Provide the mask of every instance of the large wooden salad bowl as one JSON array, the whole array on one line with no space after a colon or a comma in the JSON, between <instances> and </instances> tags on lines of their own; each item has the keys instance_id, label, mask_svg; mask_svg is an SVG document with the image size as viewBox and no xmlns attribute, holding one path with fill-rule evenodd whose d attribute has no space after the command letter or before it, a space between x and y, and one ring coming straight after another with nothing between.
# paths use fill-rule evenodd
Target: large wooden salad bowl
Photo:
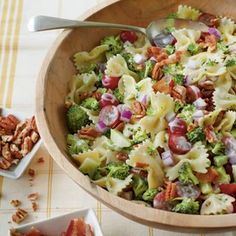
<instances>
[{"instance_id":1,"label":"large wooden salad bowl","mask_svg":"<svg viewBox=\"0 0 236 236\"><path fill-rule=\"evenodd\" d=\"M65 119L64 98L67 92L67 85L73 74L75 73L73 65L70 59L75 52L92 49L98 43L100 39L106 35L114 33L115 31L99 29L76 29L72 30L66 30L61 33L50 50L44 62L37 82L36 93L36 115L37 121L42 138L48 150L58 165L77 183L86 191L106 205L124 216L140 223L159 228L176 231L200 232L207 231L231 230L236 228L236 214L211 216L189 215L179 214L147 207L133 203L113 195L100 187L92 183L89 178L81 173L73 163L66 151L66 138L67 131ZM142 26L145 27L154 19L164 17L173 12L175 12L179 4L186 4L210 13L217 15L225 15L236 19L236 0L204 0L200 1L190 0L184 0L180 1L172 0L150 0L146 1L140 0L127 0L121 1L109 0L93 9L80 19L96 21L113 22Z\"/></svg>"}]
</instances>

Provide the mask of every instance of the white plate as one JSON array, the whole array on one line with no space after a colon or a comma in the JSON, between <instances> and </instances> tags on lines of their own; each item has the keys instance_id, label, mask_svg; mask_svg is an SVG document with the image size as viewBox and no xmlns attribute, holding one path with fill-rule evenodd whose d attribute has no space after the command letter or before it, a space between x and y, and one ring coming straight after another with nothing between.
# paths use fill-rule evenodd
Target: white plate
<instances>
[{"instance_id":1,"label":"white plate","mask_svg":"<svg viewBox=\"0 0 236 236\"><path fill-rule=\"evenodd\" d=\"M37 143L36 143L31 151L26 156L21 159L17 165L14 165L12 166L7 170L0 169L0 176L8 177L9 178L14 179L18 179L22 175L32 159L39 148L41 144L42 140L40 138ZM23 111L18 111L14 109L10 109L0 108L0 114L3 116L7 116L8 114L12 114L16 116L19 120L23 121L27 119L32 117L33 115L32 113Z\"/></svg>"},{"instance_id":2,"label":"white plate","mask_svg":"<svg viewBox=\"0 0 236 236\"><path fill-rule=\"evenodd\" d=\"M15 228L18 232L25 233L33 226L39 230L44 234L48 236L61 236L61 233L66 231L67 228L71 220L75 218L79 218L82 217L88 225L89 224L90 224L94 232L94 236L103 236L101 229L95 214L93 210L89 208L90 209L77 210L77 211L66 214L48 219L16 227ZM10 232L9 230L8 236L10 236Z\"/></svg>"}]
</instances>

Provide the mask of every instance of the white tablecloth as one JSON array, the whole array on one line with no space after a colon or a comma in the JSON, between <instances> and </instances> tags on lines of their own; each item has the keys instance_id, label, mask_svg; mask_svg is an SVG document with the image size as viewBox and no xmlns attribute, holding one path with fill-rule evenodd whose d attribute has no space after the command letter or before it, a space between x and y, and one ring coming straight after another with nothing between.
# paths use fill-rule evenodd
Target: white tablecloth
<instances>
[{"instance_id":1,"label":"white tablecloth","mask_svg":"<svg viewBox=\"0 0 236 236\"><path fill-rule=\"evenodd\" d=\"M102 0L0 0L0 106L7 107L13 107L24 110L34 110L35 82L43 60L49 47L60 31L53 31L38 33L29 33L27 30L27 23L30 17L39 14L44 15L57 16L67 18L77 18L87 10L97 4L102 2ZM171 236L184 235L181 233L173 233L151 228L131 221L118 214L106 207L86 193L79 187L68 177L63 172L55 163L42 145L29 167L36 170L35 180L31 183L27 174L18 180L12 180L0 177L0 236L6 236L8 228L15 225L11 222L11 216L15 210L9 203L11 199L18 199L22 201L22 207L29 212L29 216L23 223L31 222L37 220L65 213L81 208L92 207L96 213L102 228L104 235L111 236ZM33 192L39 192L40 196L39 203L39 209L35 212L32 211L30 203L27 199L27 195ZM40 164L37 161L39 157L44 157L45 162ZM228 236L233 235L233 233L218 234ZM201 235L199 234L189 234L192 235Z\"/></svg>"}]
</instances>

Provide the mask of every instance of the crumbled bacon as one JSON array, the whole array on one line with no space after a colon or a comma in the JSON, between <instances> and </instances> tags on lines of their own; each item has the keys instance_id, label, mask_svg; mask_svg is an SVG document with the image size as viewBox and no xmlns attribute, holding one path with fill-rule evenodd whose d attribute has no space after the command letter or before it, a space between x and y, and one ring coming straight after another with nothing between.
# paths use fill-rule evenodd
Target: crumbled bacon
<instances>
[{"instance_id":1,"label":"crumbled bacon","mask_svg":"<svg viewBox=\"0 0 236 236\"><path fill-rule=\"evenodd\" d=\"M98 132L95 128L91 127L84 127L83 129L82 127L80 131L79 129L79 135L81 138L85 138L88 139L93 140L97 137L101 135L102 134Z\"/></svg>"}]
</instances>

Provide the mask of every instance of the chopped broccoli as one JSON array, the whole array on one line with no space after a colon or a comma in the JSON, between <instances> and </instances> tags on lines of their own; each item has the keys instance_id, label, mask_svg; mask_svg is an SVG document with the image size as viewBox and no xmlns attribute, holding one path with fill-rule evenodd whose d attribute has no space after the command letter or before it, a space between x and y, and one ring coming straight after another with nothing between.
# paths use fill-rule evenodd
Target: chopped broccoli
<instances>
[{"instance_id":1,"label":"chopped broccoli","mask_svg":"<svg viewBox=\"0 0 236 236\"><path fill-rule=\"evenodd\" d=\"M81 106L86 108L90 110L97 111L99 110L100 106L99 107L99 102L94 98L92 97L90 97L84 100L83 101L81 104Z\"/></svg>"},{"instance_id":2,"label":"chopped broccoli","mask_svg":"<svg viewBox=\"0 0 236 236\"><path fill-rule=\"evenodd\" d=\"M184 106L181 112L178 116L183 119L188 123L191 123L193 119L193 114L196 110L196 107L192 104L188 104Z\"/></svg>"},{"instance_id":3,"label":"chopped broccoli","mask_svg":"<svg viewBox=\"0 0 236 236\"><path fill-rule=\"evenodd\" d=\"M223 166L219 166L221 167L215 167L215 169L219 175L218 181L216 182L221 183L230 183L231 178L230 177L226 172Z\"/></svg>"},{"instance_id":4,"label":"chopped broccoli","mask_svg":"<svg viewBox=\"0 0 236 236\"><path fill-rule=\"evenodd\" d=\"M188 48L187 46L187 51L192 55L194 55L198 53L200 48L198 44L190 43L192 44L189 44Z\"/></svg>"},{"instance_id":5,"label":"chopped broccoli","mask_svg":"<svg viewBox=\"0 0 236 236\"><path fill-rule=\"evenodd\" d=\"M132 142L133 144L137 144L142 142L148 138L148 136L145 130L138 129L135 133L134 133L132 138L133 138Z\"/></svg>"},{"instance_id":6,"label":"chopped broccoli","mask_svg":"<svg viewBox=\"0 0 236 236\"><path fill-rule=\"evenodd\" d=\"M146 180L141 177L137 175L134 175L133 178L133 189L136 199L142 199L142 196L144 192L148 189L148 184Z\"/></svg>"},{"instance_id":7,"label":"chopped broccoli","mask_svg":"<svg viewBox=\"0 0 236 236\"><path fill-rule=\"evenodd\" d=\"M174 53L175 51L175 47L172 45L167 45L165 49L168 55L170 55Z\"/></svg>"},{"instance_id":8,"label":"chopped broccoli","mask_svg":"<svg viewBox=\"0 0 236 236\"><path fill-rule=\"evenodd\" d=\"M146 152L151 156L156 156L157 154L157 149L153 146L151 145L147 147Z\"/></svg>"},{"instance_id":9,"label":"chopped broccoli","mask_svg":"<svg viewBox=\"0 0 236 236\"><path fill-rule=\"evenodd\" d=\"M126 164L122 162L112 162L107 165L107 170L108 168L109 174L107 174L111 177L119 179L124 180L129 174L130 167Z\"/></svg>"},{"instance_id":10,"label":"chopped broccoli","mask_svg":"<svg viewBox=\"0 0 236 236\"><path fill-rule=\"evenodd\" d=\"M198 127L194 129L188 133L187 132L187 137L190 142L192 143L196 143L196 142L205 140L205 135L203 129L200 127Z\"/></svg>"},{"instance_id":11,"label":"chopped broccoli","mask_svg":"<svg viewBox=\"0 0 236 236\"><path fill-rule=\"evenodd\" d=\"M166 75L173 75L173 76L177 74L183 74L183 68L181 64L177 63L175 64L169 64L164 66L162 71L164 71L162 72Z\"/></svg>"},{"instance_id":12,"label":"chopped broccoli","mask_svg":"<svg viewBox=\"0 0 236 236\"><path fill-rule=\"evenodd\" d=\"M71 154L69 155L77 154L81 152L84 152L89 150L89 146L87 141L83 139L78 139L80 138L76 135L68 134L67 136L68 152Z\"/></svg>"},{"instance_id":13,"label":"chopped broccoli","mask_svg":"<svg viewBox=\"0 0 236 236\"><path fill-rule=\"evenodd\" d=\"M101 45L108 45L109 49L109 52L115 55L116 54L120 53L123 49L123 45L122 41L121 41L119 36L116 37L112 36L108 36L106 37L101 41Z\"/></svg>"},{"instance_id":14,"label":"chopped broccoli","mask_svg":"<svg viewBox=\"0 0 236 236\"><path fill-rule=\"evenodd\" d=\"M70 131L70 132L74 133L78 132L76 131L82 128L80 127L87 125L89 123L89 119L88 116L84 110L82 110L80 106L76 104L74 104L68 109L67 114L67 124Z\"/></svg>"},{"instance_id":15,"label":"chopped broccoli","mask_svg":"<svg viewBox=\"0 0 236 236\"><path fill-rule=\"evenodd\" d=\"M179 180L180 181L184 183L191 183L195 184L195 185L199 183L198 178L193 174L190 163L186 161L186 162L183 163L180 168L178 172L179 176L178 178Z\"/></svg>"},{"instance_id":16,"label":"chopped broccoli","mask_svg":"<svg viewBox=\"0 0 236 236\"><path fill-rule=\"evenodd\" d=\"M147 190L143 193L142 198L145 202L146 201L152 202L154 198L159 191L160 190L153 188L151 188Z\"/></svg>"},{"instance_id":17,"label":"chopped broccoli","mask_svg":"<svg viewBox=\"0 0 236 236\"><path fill-rule=\"evenodd\" d=\"M218 42L217 44L217 48L223 51L224 54L228 54L229 53L229 49L227 45L226 45L222 42Z\"/></svg>"},{"instance_id":18,"label":"chopped broccoli","mask_svg":"<svg viewBox=\"0 0 236 236\"><path fill-rule=\"evenodd\" d=\"M120 93L119 89L117 87L113 92L114 95L120 103L123 103L124 101L124 95Z\"/></svg>"},{"instance_id":19,"label":"chopped broccoli","mask_svg":"<svg viewBox=\"0 0 236 236\"><path fill-rule=\"evenodd\" d=\"M150 106L149 106L146 111L146 115L151 116L155 114L155 110Z\"/></svg>"},{"instance_id":20,"label":"chopped broccoli","mask_svg":"<svg viewBox=\"0 0 236 236\"><path fill-rule=\"evenodd\" d=\"M231 59L227 60L225 65L226 67L230 67L236 65L236 60L234 59Z\"/></svg>"},{"instance_id":21,"label":"chopped broccoli","mask_svg":"<svg viewBox=\"0 0 236 236\"><path fill-rule=\"evenodd\" d=\"M91 63L86 65L80 66L79 72L82 74L83 73L90 73L96 69L97 69L97 65L95 63Z\"/></svg>"},{"instance_id":22,"label":"chopped broccoli","mask_svg":"<svg viewBox=\"0 0 236 236\"><path fill-rule=\"evenodd\" d=\"M213 192L213 187L212 189L211 183L200 183L200 191L204 194L209 194Z\"/></svg>"},{"instance_id":23,"label":"chopped broccoli","mask_svg":"<svg viewBox=\"0 0 236 236\"><path fill-rule=\"evenodd\" d=\"M172 211L185 214L197 214L199 213L199 209L200 207L199 202L194 200L195 199L188 198L184 198L181 203L178 203L172 210Z\"/></svg>"},{"instance_id":24,"label":"chopped broccoli","mask_svg":"<svg viewBox=\"0 0 236 236\"><path fill-rule=\"evenodd\" d=\"M180 101L176 100L175 103L174 112L176 113L180 112L178 111L181 110L184 106L184 104Z\"/></svg>"},{"instance_id":25,"label":"chopped broccoli","mask_svg":"<svg viewBox=\"0 0 236 236\"><path fill-rule=\"evenodd\" d=\"M95 91L102 93L100 94L103 94L107 92L107 89L105 88L99 88Z\"/></svg>"},{"instance_id":26,"label":"chopped broccoli","mask_svg":"<svg viewBox=\"0 0 236 236\"><path fill-rule=\"evenodd\" d=\"M183 85L184 79L184 75L182 74L175 74L175 76L174 74L172 78L175 83L175 84L182 85Z\"/></svg>"},{"instance_id":27,"label":"chopped broccoli","mask_svg":"<svg viewBox=\"0 0 236 236\"><path fill-rule=\"evenodd\" d=\"M228 157L226 155L222 155L220 156L215 156L214 159L214 165L218 167L225 165L228 161Z\"/></svg>"},{"instance_id":28,"label":"chopped broccoli","mask_svg":"<svg viewBox=\"0 0 236 236\"><path fill-rule=\"evenodd\" d=\"M130 69L128 70L136 71L137 69L136 67L137 65L134 60L134 56L130 53L123 53L121 54L124 59L126 60L128 68Z\"/></svg>"},{"instance_id":29,"label":"chopped broccoli","mask_svg":"<svg viewBox=\"0 0 236 236\"><path fill-rule=\"evenodd\" d=\"M102 178L108 174L108 171L106 167L98 167L95 171L93 176L93 180L97 180Z\"/></svg>"},{"instance_id":30,"label":"chopped broccoli","mask_svg":"<svg viewBox=\"0 0 236 236\"><path fill-rule=\"evenodd\" d=\"M145 62L145 68L143 78L145 78L151 76L152 71L155 64L156 63L151 60L149 60Z\"/></svg>"},{"instance_id":31,"label":"chopped broccoli","mask_svg":"<svg viewBox=\"0 0 236 236\"><path fill-rule=\"evenodd\" d=\"M230 132L233 137L236 138L236 128L235 128L230 131Z\"/></svg>"},{"instance_id":32,"label":"chopped broccoli","mask_svg":"<svg viewBox=\"0 0 236 236\"><path fill-rule=\"evenodd\" d=\"M217 155L221 155L225 153L225 147L223 143L221 142L217 142L214 146L211 151L212 151L212 153Z\"/></svg>"}]
</instances>

